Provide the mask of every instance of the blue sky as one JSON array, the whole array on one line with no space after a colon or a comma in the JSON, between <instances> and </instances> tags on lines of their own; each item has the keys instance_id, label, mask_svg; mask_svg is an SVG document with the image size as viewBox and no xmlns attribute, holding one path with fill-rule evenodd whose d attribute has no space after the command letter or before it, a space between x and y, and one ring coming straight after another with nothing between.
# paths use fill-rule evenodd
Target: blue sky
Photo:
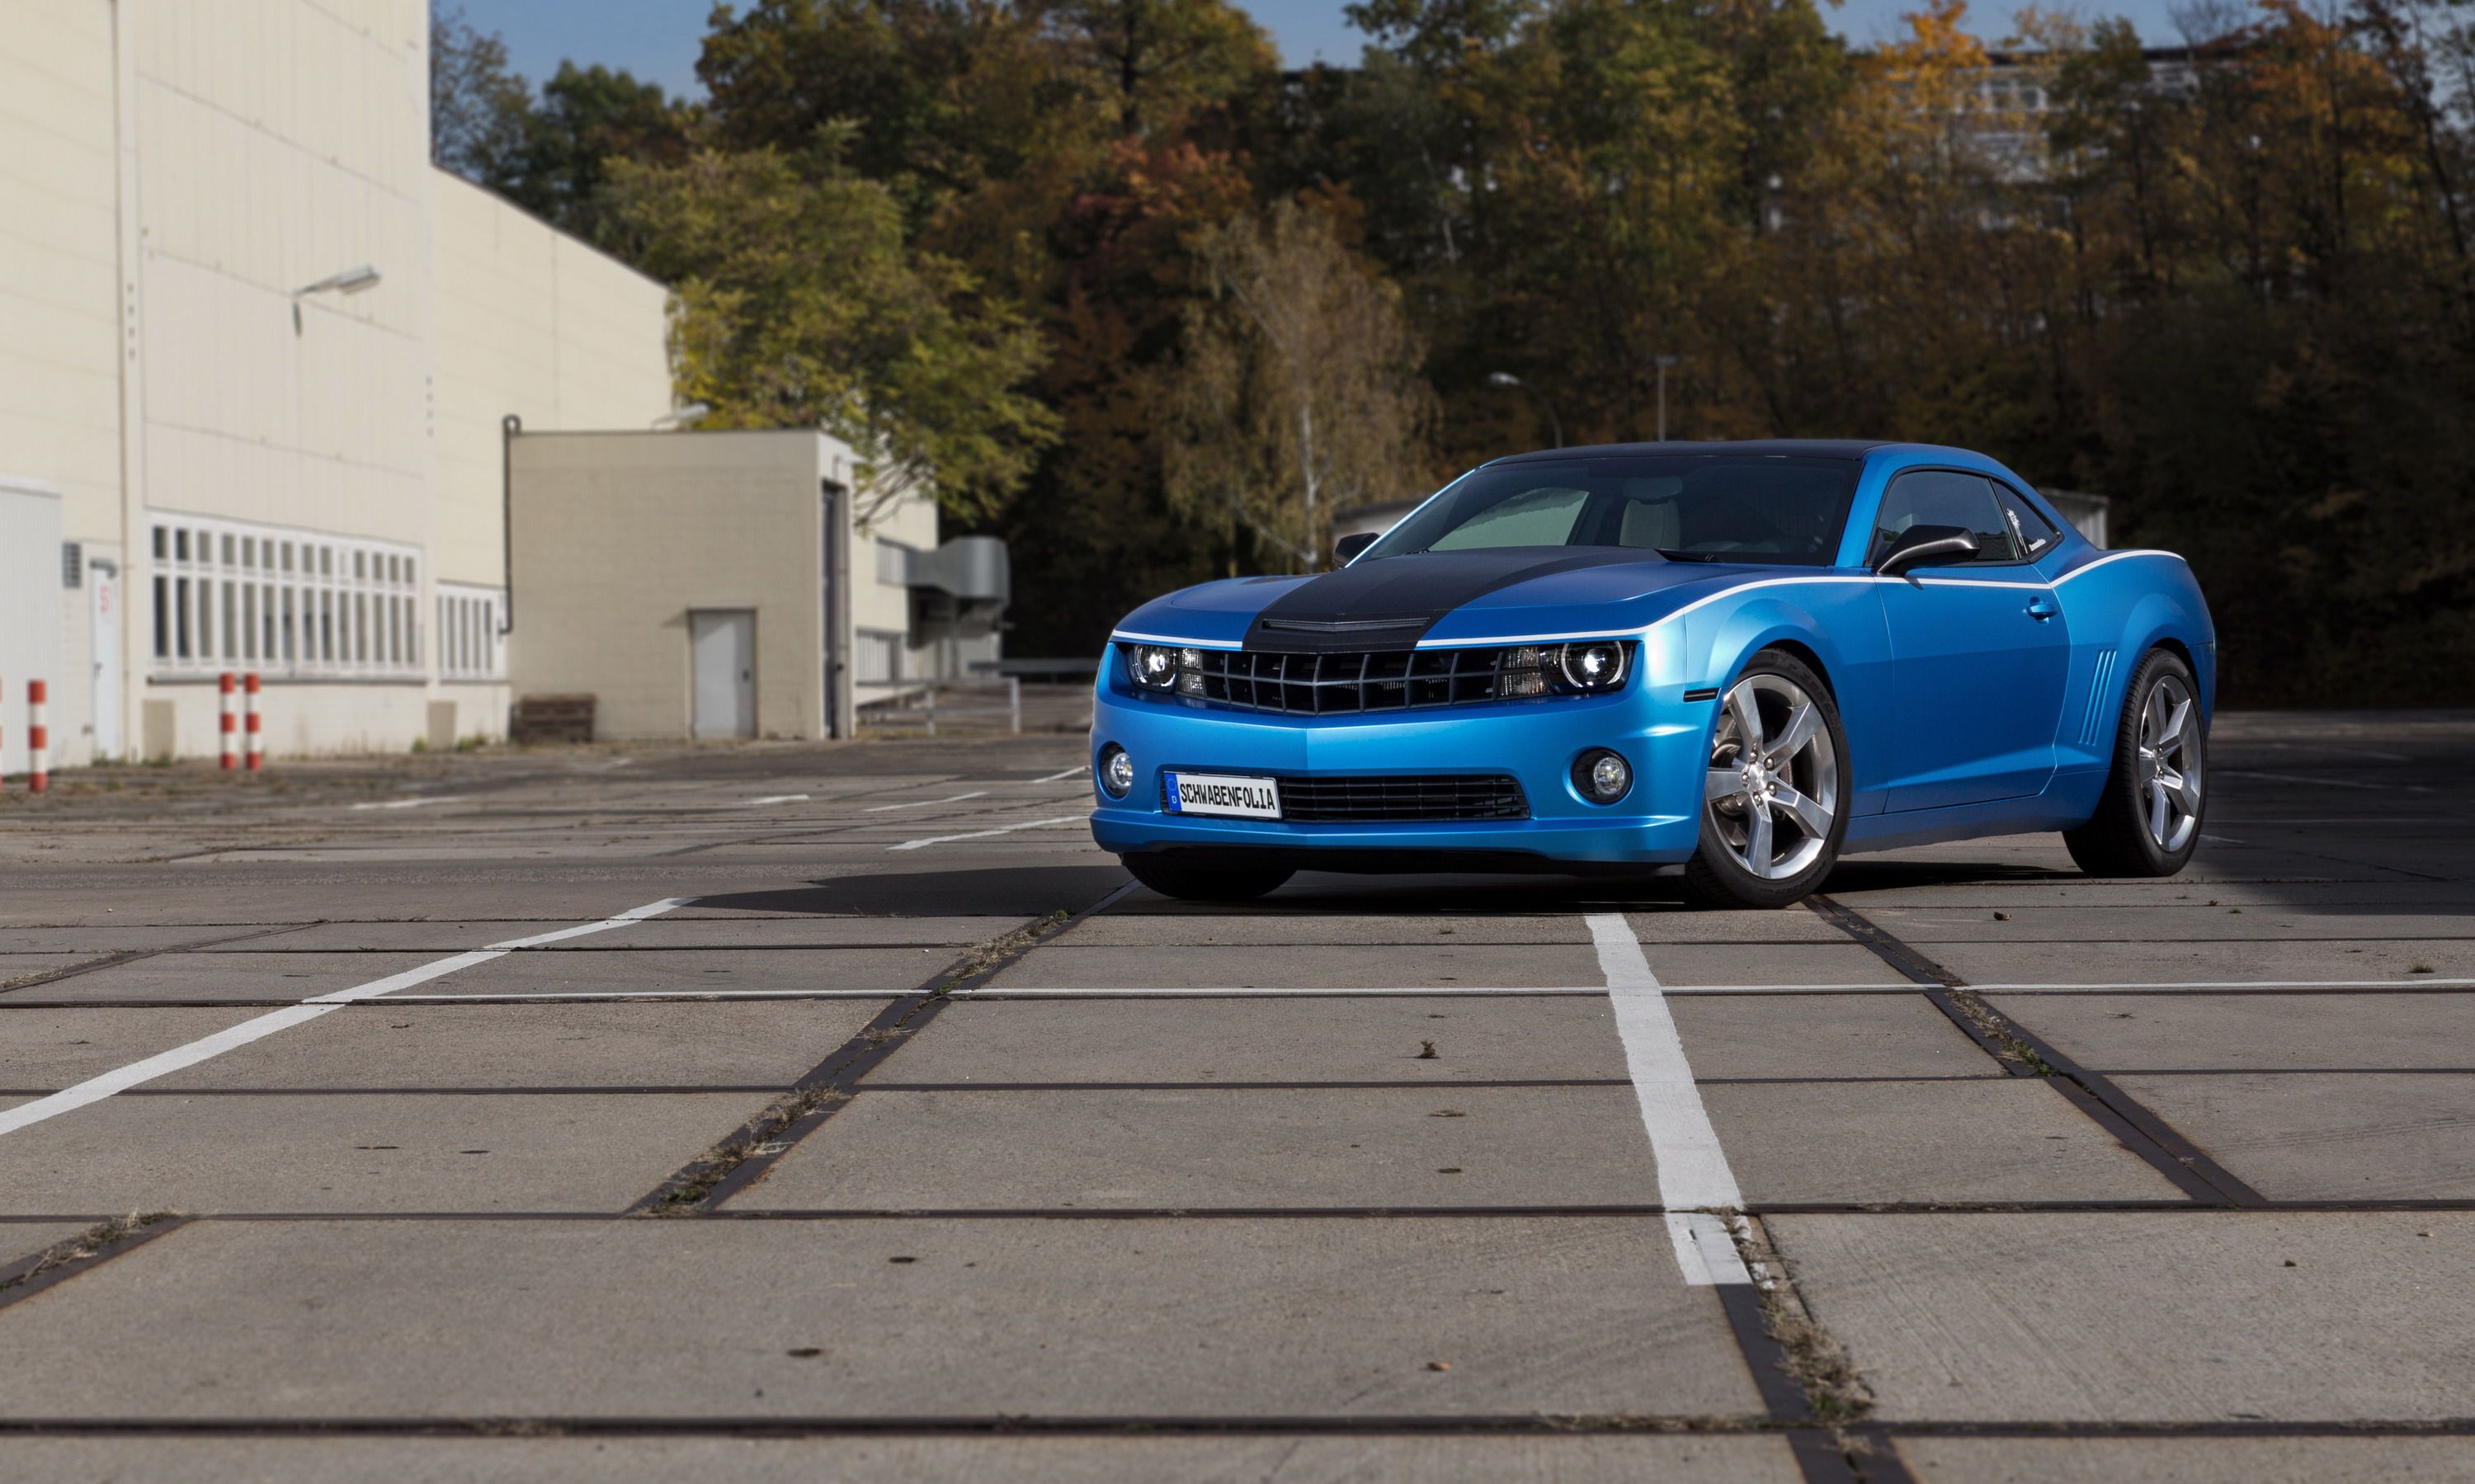
<instances>
[{"instance_id":1,"label":"blue sky","mask_svg":"<svg viewBox=\"0 0 2475 1484\"><path fill-rule=\"evenodd\" d=\"M694 68L711 0L461 0L467 20L484 32L496 31L505 38L515 68L537 82L553 72L562 58L623 68L676 93L698 91ZM1356 61L1364 38L1346 24L1339 0L1260 0L1246 7L1276 37L1288 63L1301 66L1316 61L1343 63ZM1884 39L1899 31L1898 15L1918 0L1850 0L1826 11L1836 30L1860 43ZM2115 0L2105 4L2047 5L2047 10L2077 10L2091 16L2120 13L2130 16L2153 44L2179 39L2168 13L2168 0ZM1980 0L1972 8L1977 30L1990 40L2000 39L2016 8L2005 0Z\"/></svg>"}]
</instances>

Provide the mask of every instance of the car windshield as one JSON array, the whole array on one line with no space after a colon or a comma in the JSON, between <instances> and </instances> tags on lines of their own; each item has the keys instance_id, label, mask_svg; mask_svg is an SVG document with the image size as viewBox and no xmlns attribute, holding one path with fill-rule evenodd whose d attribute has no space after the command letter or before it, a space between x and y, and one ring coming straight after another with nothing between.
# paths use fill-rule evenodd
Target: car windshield
<instances>
[{"instance_id":1,"label":"car windshield","mask_svg":"<svg viewBox=\"0 0 2475 1484\"><path fill-rule=\"evenodd\" d=\"M1638 548L1677 560L1821 566L1834 560L1861 465L1855 459L1713 454L1582 457L1502 464L1474 471L1410 515L1370 547L1360 560L1482 548L1557 547Z\"/></svg>"}]
</instances>

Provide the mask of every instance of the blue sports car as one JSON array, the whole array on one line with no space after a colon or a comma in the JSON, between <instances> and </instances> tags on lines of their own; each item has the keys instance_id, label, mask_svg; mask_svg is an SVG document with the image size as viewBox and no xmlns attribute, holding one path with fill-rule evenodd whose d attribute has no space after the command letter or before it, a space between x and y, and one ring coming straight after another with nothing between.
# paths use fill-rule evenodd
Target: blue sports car
<instances>
[{"instance_id":1,"label":"blue sports car","mask_svg":"<svg viewBox=\"0 0 2475 1484\"><path fill-rule=\"evenodd\" d=\"M1607 446L1518 454L1466 473L1379 537L1344 537L1332 572L1208 582L1145 604L1117 626L1098 676L1092 736L1093 837L1148 887L1184 899L1242 900L1269 892L1295 871L1630 871L1679 863L1690 893L1711 905L1782 907L1817 888L1841 852L2056 829L2082 868L2098 875L2169 876L2186 864L2198 839L2215 674L2215 629L2193 572L2173 553L2095 548L1999 462L1955 448L1889 443L1784 441Z\"/></svg>"}]
</instances>

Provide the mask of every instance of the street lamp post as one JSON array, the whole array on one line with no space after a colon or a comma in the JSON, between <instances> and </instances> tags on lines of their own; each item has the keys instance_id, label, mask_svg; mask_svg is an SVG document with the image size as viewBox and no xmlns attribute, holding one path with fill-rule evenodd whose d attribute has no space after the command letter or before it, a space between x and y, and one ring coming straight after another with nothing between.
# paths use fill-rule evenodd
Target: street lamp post
<instances>
[{"instance_id":1,"label":"street lamp post","mask_svg":"<svg viewBox=\"0 0 2475 1484\"><path fill-rule=\"evenodd\" d=\"M1680 356L1673 354L1658 354L1654 357L1657 377L1657 441L1664 443L1667 438L1667 372L1679 363Z\"/></svg>"},{"instance_id":2,"label":"street lamp post","mask_svg":"<svg viewBox=\"0 0 2475 1484\"><path fill-rule=\"evenodd\" d=\"M1489 374L1487 380L1491 386L1525 391L1537 400L1550 424L1555 447L1559 449L1564 446L1559 421L1550 401L1534 387L1530 386L1515 375L1499 371Z\"/></svg>"}]
</instances>

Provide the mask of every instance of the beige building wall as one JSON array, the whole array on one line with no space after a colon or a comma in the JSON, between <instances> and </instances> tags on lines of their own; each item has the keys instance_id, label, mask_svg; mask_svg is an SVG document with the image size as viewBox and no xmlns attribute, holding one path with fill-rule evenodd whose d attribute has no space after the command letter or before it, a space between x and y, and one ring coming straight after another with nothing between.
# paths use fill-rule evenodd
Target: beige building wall
<instances>
[{"instance_id":1,"label":"beige building wall","mask_svg":"<svg viewBox=\"0 0 2475 1484\"><path fill-rule=\"evenodd\" d=\"M788 430L526 435L515 442L515 630L509 659L515 695L587 693L596 696L596 736L606 739L676 738L688 734L692 719L691 611L753 610L756 731L760 737L817 738L823 726L822 480L846 450L819 432Z\"/></svg>"},{"instance_id":2,"label":"beige building wall","mask_svg":"<svg viewBox=\"0 0 2475 1484\"><path fill-rule=\"evenodd\" d=\"M906 570L901 553L883 549L891 546L927 552L938 547L939 516L933 501L923 497L904 498L878 511L861 527L857 546L863 559L852 570L851 625L858 640L858 699L861 704L887 699L916 687L886 683L888 669L901 681L935 673L935 656L916 636L911 619L913 597L901 575Z\"/></svg>"},{"instance_id":3,"label":"beige building wall","mask_svg":"<svg viewBox=\"0 0 2475 1484\"><path fill-rule=\"evenodd\" d=\"M0 0L0 481L30 480L60 492L61 536L107 563L118 563L121 519L119 224L116 190L113 9L109 0ZM17 659L0 672L0 740L23 737L28 679L44 678L50 685L54 763L72 766L88 760L91 675L85 592L52 576L35 600L59 605L60 625L39 663ZM54 572L57 563L12 564L12 571ZM22 751L11 751L9 768L23 766Z\"/></svg>"},{"instance_id":4,"label":"beige building wall","mask_svg":"<svg viewBox=\"0 0 2475 1484\"><path fill-rule=\"evenodd\" d=\"M266 675L267 745L276 753L404 747L424 736L495 734L504 725L503 649L484 646L452 666L437 645L443 599L486 603L502 582L497 438L506 411L536 426L642 426L670 405L660 287L429 165L426 0L0 0L0 475L60 489L64 538L119 572L123 620L116 666L89 651L90 592L61 587L62 644L52 683L56 761L72 766L91 756L92 673L118 671L125 752L206 755L217 747L215 672L255 669ZM365 293L301 293L308 284L367 264L380 278ZM0 727L23 705L22 677L0 675ZM165 653L156 651L160 592Z\"/></svg>"},{"instance_id":5,"label":"beige building wall","mask_svg":"<svg viewBox=\"0 0 2475 1484\"><path fill-rule=\"evenodd\" d=\"M662 285L447 171L432 172L437 257L436 504L431 557L433 581L447 586L427 610L441 645L441 676L454 679L432 695L430 740L502 737L509 697L501 651L476 646L467 629L478 603L484 623L501 622L503 580L502 420L512 413L530 431L647 428L674 403L664 345L669 294ZM478 677L468 660L486 662ZM468 605L461 613L440 596Z\"/></svg>"},{"instance_id":6,"label":"beige building wall","mask_svg":"<svg viewBox=\"0 0 2475 1484\"><path fill-rule=\"evenodd\" d=\"M130 586L135 674L145 677L137 715L147 745L194 756L217 747L215 671L264 672L268 746L275 752L401 748L421 733L428 659L417 621L431 536L432 253L428 154L427 12L422 0L238 0L208 7L172 0L120 0L118 37L130 150L122 210L135 219L135 363L131 397L131 541L150 576ZM228 602L256 589L302 603L268 645L264 617ZM308 284L366 264L381 276L366 292L301 294ZM155 646L158 607L165 610L164 652ZM261 543L279 544L291 568L261 552Z\"/></svg>"}]
</instances>

